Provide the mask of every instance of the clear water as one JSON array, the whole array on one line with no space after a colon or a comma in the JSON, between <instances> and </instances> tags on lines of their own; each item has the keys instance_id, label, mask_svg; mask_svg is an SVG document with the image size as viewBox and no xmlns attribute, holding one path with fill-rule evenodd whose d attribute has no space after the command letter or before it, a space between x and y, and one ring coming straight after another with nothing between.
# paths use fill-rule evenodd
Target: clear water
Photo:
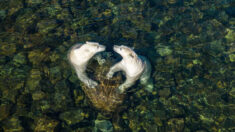
<instances>
[{"instance_id":1,"label":"clear water","mask_svg":"<svg viewBox=\"0 0 235 132\"><path fill-rule=\"evenodd\" d=\"M151 132L178 131L195 131L199 132L210 131L235 131L235 28L235 2L231 0L212 0L208 1L200 0L181 1L177 0L132 0L128 1L118 0L0 0L0 131L98 131L110 132L115 131ZM82 43L86 41L94 41L106 46L108 51L114 54L108 58L120 60L120 56L112 50L113 45L123 45L134 48L135 53L148 58L152 66L151 77L155 86L151 92L138 82L127 91L124 100L120 106L111 114L94 108L89 99L82 89L82 84L78 79L67 59L67 54L70 47L77 43Z\"/></svg>"}]
</instances>

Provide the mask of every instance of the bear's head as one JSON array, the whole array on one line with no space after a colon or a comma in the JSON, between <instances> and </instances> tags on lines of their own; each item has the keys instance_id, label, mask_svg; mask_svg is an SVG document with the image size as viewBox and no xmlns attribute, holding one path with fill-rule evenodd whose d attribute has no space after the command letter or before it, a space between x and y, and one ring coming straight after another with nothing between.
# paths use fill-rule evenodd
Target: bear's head
<instances>
[{"instance_id":1,"label":"bear's head","mask_svg":"<svg viewBox=\"0 0 235 132\"><path fill-rule=\"evenodd\" d=\"M69 55L68 55L70 62L72 62L74 64L78 65L86 63L92 56L99 52L104 51L106 47L95 42L85 42L87 43L80 45L82 44L78 44L72 47L73 48L69 51Z\"/></svg>"},{"instance_id":2,"label":"bear's head","mask_svg":"<svg viewBox=\"0 0 235 132\"><path fill-rule=\"evenodd\" d=\"M136 59L137 58L137 54L130 48L126 46L122 45L121 46L115 45L114 44L114 48L113 48L115 52L119 53L124 59Z\"/></svg>"},{"instance_id":3,"label":"bear's head","mask_svg":"<svg viewBox=\"0 0 235 132\"><path fill-rule=\"evenodd\" d=\"M98 44L100 43L95 42L91 42L85 41L87 42L80 47L82 50L83 51L90 53L94 53L93 54L104 51L106 47L103 45Z\"/></svg>"}]
</instances>

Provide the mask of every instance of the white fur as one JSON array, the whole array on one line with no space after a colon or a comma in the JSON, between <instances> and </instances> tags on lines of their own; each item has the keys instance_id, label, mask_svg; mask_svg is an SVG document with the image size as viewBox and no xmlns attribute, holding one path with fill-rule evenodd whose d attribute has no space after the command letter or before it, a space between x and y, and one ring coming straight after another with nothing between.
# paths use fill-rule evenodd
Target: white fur
<instances>
[{"instance_id":1,"label":"white fur","mask_svg":"<svg viewBox=\"0 0 235 132\"><path fill-rule=\"evenodd\" d=\"M113 74L118 71L122 71L121 70L125 72L126 78L125 82L119 86L119 90L122 94L127 88L131 87L140 77L141 84L147 84L148 81L152 88L152 82L149 82L150 78L151 70L151 66L149 62L145 57L139 56L131 49L126 46L119 46L115 45L114 47L114 51L120 54L123 58L122 60L110 68L109 72L107 74L107 78L112 78Z\"/></svg>"},{"instance_id":2,"label":"white fur","mask_svg":"<svg viewBox=\"0 0 235 132\"><path fill-rule=\"evenodd\" d=\"M85 72L88 61L97 53L105 50L105 46L101 45L98 44L100 43L92 42L87 42L84 44L77 44L72 47L68 54L68 58L73 67L75 68L78 78L89 87L92 88L96 87L98 84L98 83L87 77L86 73Z\"/></svg>"}]
</instances>

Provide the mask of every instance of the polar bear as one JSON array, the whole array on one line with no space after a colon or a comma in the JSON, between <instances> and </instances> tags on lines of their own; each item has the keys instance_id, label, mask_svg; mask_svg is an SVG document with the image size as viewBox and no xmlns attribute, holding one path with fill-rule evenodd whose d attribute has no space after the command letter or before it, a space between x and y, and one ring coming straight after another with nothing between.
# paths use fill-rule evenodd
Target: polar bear
<instances>
[{"instance_id":1,"label":"polar bear","mask_svg":"<svg viewBox=\"0 0 235 132\"><path fill-rule=\"evenodd\" d=\"M68 56L69 63L70 62L74 68L79 79L84 83L90 88L95 88L98 84L97 82L89 78L88 77L85 72L87 65L88 62L96 53L104 51L106 47L95 42L88 42L88 41L84 44L78 44L74 45L69 51Z\"/></svg>"},{"instance_id":2,"label":"polar bear","mask_svg":"<svg viewBox=\"0 0 235 132\"><path fill-rule=\"evenodd\" d=\"M108 79L112 78L113 74L118 71L124 71L126 76L126 79L124 83L120 85L118 89L120 93L123 93L126 89L130 87L139 79L141 84L147 85L147 87L146 87L148 91L152 91L153 87L152 80L150 79L151 71L151 65L149 61L144 57L143 56L139 56L130 48L126 46L121 45L121 46L114 45L114 51L121 55L123 59L119 62L110 68L110 69L106 76Z\"/></svg>"}]
</instances>

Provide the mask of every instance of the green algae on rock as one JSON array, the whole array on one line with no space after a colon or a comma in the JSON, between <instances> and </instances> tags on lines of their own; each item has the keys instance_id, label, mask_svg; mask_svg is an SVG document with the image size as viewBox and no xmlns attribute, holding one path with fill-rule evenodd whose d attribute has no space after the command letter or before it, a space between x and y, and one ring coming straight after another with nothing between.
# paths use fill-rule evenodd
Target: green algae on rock
<instances>
[{"instance_id":1,"label":"green algae on rock","mask_svg":"<svg viewBox=\"0 0 235 132\"><path fill-rule=\"evenodd\" d=\"M60 119L64 121L69 125L73 125L80 122L84 120L84 119L89 117L89 114L80 109L76 109L78 110L72 110L66 111L60 114L59 117Z\"/></svg>"},{"instance_id":2,"label":"green algae on rock","mask_svg":"<svg viewBox=\"0 0 235 132\"><path fill-rule=\"evenodd\" d=\"M32 91L36 90L36 88L40 87L40 81L42 77L41 76L42 73L41 72L39 69L31 69L30 74L27 80L26 87L27 87L27 91Z\"/></svg>"},{"instance_id":3,"label":"green algae on rock","mask_svg":"<svg viewBox=\"0 0 235 132\"><path fill-rule=\"evenodd\" d=\"M112 123L108 120L95 120L95 123L94 132L100 132L98 131L107 132L113 132L114 131L113 128Z\"/></svg>"},{"instance_id":4,"label":"green algae on rock","mask_svg":"<svg viewBox=\"0 0 235 132\"><path fill-rule=\"evenodd\" d=\"M167 46L162 46L158 47L158 46L154 48L156 48L158 53L162 56L166 56L172 54L172 50Z\"/></svg>"},{"instance_id":5,"label":"green algae on rock","mask_svg":"<svg viewBox=\"0 0 235 132\"><path fill-rule=\"evenodd\" d=\"M16 44L15 43L11 43L3 42L0 41L0 55L10 56L14 54L16 51Z\"/></svg>"},{"instance_id":6,"label":"green algae on rock","mask_svg":"<svg viewBox=\"0 0 235 132\"><path fill-rule=\"evenodd\" d=\"M227 35L224 37L230 42L234 42L235 40L235 31L231 29L228 28L226 31L227 31Z\"/></svg>"},{"instance_id":7,"label":"green algae on rock","mask_svg":"<svg viewBox=\"0 0 235 132\"><path fill-rule=\"evenodd\" d=\"M26 64L26 58L25 54L21 52L21 53L16 54L13 59L13 61L14 65L19 66L25 64Z\"/></svg>"},{"instance_id":8,"label":"green algae on rock","mask_svg":"<svg viewBox=\"0 0 235 132\"><path fill-rule=\"evenodd\" d=\"M58 126L59 122L59 121L52 119L51 119L47 117L40 117L42 118L38 118L35 123L35 126L34 131L46 131L51 132L56 130L55 128Z\"/></svg>"},{"instance_id":9,"label":"green algae on rock","mask_svg":"<svg viewBox=\"0 0 235 132\"><path fill-rule=\"evenodd\" d=\"M29 52L28 54L28 58L31 63L36 66L40 65L41 62L44 62L48 60L49 59L48 54L50 50L50 48L46 48L46 49L42 51L37 49Z\"/></svg>"},{"instance_id":10,"label":"green algae on rock","mask_svg":"<svg viewBox=\"0 0 235 132\"><path fill-rule=\"evenodd\" d=\"M233 97L234 99L235 97L235 87L233 87L229 93L229 95Z\"/></svg>"},{"instance_id":11,"label":"green algae on rock","mask_svg":"<svg viewBox=\"0 0 235 132\"><path fill-rule=\"evenodd\" d=\"M57 83L60 79L61 81L62 75L61 77L61 72L59 71L61 71L59 66L55 66L57 67L53 67L49 69L49 77L52 84L56 84L56 81Z\"/></svg>"},{"instance_id":12,"label":"green algae on rock","mask_svg":"<svg viewBox=\"0 0 235 132\"><path fill-rule=\"evenodd\" d=\"M0 20L1 20L5 19L6 15L6 10L0 10Z\"/></svg>"},{"instance_id":13,"label":"green algae on rock","mask_svg":"<svg viewBox=\"0 0 235 132\"><path fill-rule=\"evenodd\" d=\"M50 20L52 19L48 20L42 20L37 23L38 32L42 34L46 34L55 29L58 25L56 21L54 20Z\"/></svg>"},{"instance_id":14,"label":"green algae on rock","mask_svg":"<svg viewBox=\"0 0 235 132\"><path fill-rule=\"evenodd\" d=\"M1 104L0 107L0 121L1 121L7 118L7 116L8 118L10 114L10 110L12 106L11 104Z\"/></svg>"},{"instance_id":15,"label":"green algae on rock","mask_svg":"<svg viewBox=\"0 0 235 132\"><path fill-rule=\"evenodd\" d=\"M167 131L183 131L184 129L184 119L180 118L172 118L174 119L170 119L167 123L167 129L166 127Z\"/></svg>"},{"instance_id":16,"label":"green algae on rock","mask_svg":"<svg viewBox=\"0 0 235 132\"><path fill-rule=\"evenodd\" d=\"M2 125L4 131L24 131L24 129L22 125L21 126L21 122L19 118L15 116L13 116L9 118L3 123L3 127Z\"/></svg>"},{"instance_id":17,"label":"green algae on rock","mask_svg":"<svg viewBox=\"0 0 235 132\"><path fill-rule=\"evenodd\" d=\"M230 53L229 58L231 62L235 62L235 54L231 54Z\"/></svg>"},{"instance_id":18,"label":"green algae on rock","mask_svg":"<svg viewBox=\"0 0 235 132\"><path fill-rule=\"evenodd\" d=\"M41 91L35 91L32 95L32 99L35 101L43 99L45 97L45 93Z\"/></svg>"}]
</instances>

